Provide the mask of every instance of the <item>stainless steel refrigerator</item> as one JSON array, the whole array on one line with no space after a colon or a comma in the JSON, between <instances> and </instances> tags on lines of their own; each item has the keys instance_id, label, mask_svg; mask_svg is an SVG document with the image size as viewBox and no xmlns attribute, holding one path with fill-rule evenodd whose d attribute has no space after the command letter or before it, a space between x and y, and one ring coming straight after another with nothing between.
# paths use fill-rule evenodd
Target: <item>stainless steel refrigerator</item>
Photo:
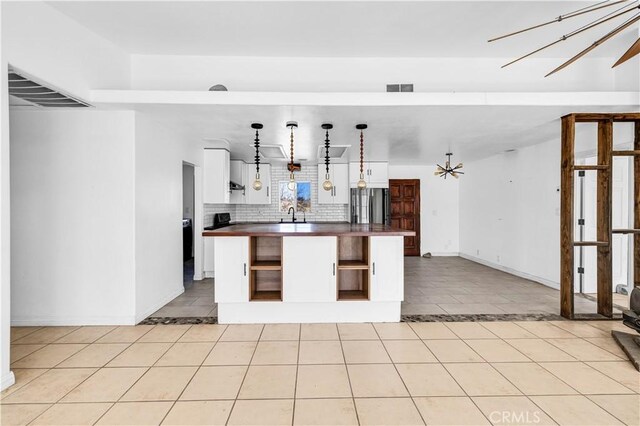
<instances>
[{"instance_id":1,"label":"stainless steel refrigerator","mask_svg":"<svg viewBox=\"0 0 640 426\"><path fill-rule=\"evenodd\" d=\"M368 224L373 223L390 225L390 201L388 188L369 188L363 189L351 188L351 223L358 224Z\"/></svg>"}]
</instances>

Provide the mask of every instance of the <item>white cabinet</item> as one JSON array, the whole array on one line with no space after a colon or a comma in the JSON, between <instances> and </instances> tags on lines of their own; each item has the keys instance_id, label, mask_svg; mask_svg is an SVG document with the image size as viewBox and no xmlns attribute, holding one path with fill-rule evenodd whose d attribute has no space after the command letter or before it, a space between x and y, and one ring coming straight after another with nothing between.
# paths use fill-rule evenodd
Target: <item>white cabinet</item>
<instances>
[{"instance_id":1,"label":"white cabinet","mask_svg":"<svg viewBox=\"0 0 640 426\"><path fill-rule=\"evenodd\" d=\"M214 276L214 270L215 261L214 257L215 249L215 244L214 242L215 238L211 237L204 237L204 274L205 278L210 278Z\"/></svg>"},{"instance_id":2,"label":"white cabinet","mask_svg":"<svg viewBox=\"0 0 640 426\"><path fill-rule=\"evenodd\" d=\"M230 204L244 204L245 202L246 189L245 176L245 163L240 160L230 160L230 181L241 186L245 186L245 190L237 190L230 191Z\"/></svg>"},{"instance_id":3,"label":"white cabinet","mask_svg":"<svg viewBox=\"0 0 640 426\"><path fill-rule=\"evenodd\" d=\"M335 236L296 237L283 237L283 301L288 302L336 302L337 241Z\"/></svg>"},{"instance_id":4,"label":"white cabinet","mask_svg":"<svg viewBox=\"0 0 640 426\"><path fill-rule=\"evenodd\" d=\"M207 204L218 204L230 202L229 184L230 178L230 156L229 151L222 149L204 149L203 174L203 202Z\"/></svg>"},{"instance_id":5,"label":"white cabinet","mask_svg":"<svg viewBox=\"0 0 640 426\"><path fill-rule=\"evenodd\" d=\"M324 182L326 173L326 166L323 164L318 164L318 204L349 204L349 164L331 164L329 169L330 173L330 178L333 184L332 190L326 192L322 187L322 183Z\"/></svg>"},{"instance_id":6,"label":"white cabinet","mask_svg":"<svg viewBox=\"0 0 640 426\"><path fill-rule=\"evenodd\" d=\"M262 189L260 191L256 191L252 186L255 179L255 164L245 164L245 181L246 189L245 204L271 204L271 164L260 164L260 179L263 185Z\"/></svg>"},{"instance_id":7,"label":"white cabinet","mask_svg":"<svg viewBox=\"0 0 640 426\"><path fill-rule=\"evenodd\" d=\"M369 238L370 252L370 301L402 301L404 297L403 293L404 283L404 237L400 236L373 236Z\"/></svg>"},{"instance_id":8,"label":"white cabinet","mask_svg":"<svg viewBox=\"0 0 640 426\"><path fill-rule=\"evenodd\" d=\"M218 303L237 303L249 301L249 263L249 237L213 237L214 243L215 275L215 301Z\"/></svg>"},{"instance_id":9,"label":"white cabinet","mask_svg":"<svg viewBox=\"0 0 640 426\"><path fill-rule=\"evenodd\" d=\"M388 188L388 162L365 162L363 165L363 173L368 188ZM349 163L349 179L351 187L356 187L360 177L360 163Z\"/></svg>"}]
</instances>

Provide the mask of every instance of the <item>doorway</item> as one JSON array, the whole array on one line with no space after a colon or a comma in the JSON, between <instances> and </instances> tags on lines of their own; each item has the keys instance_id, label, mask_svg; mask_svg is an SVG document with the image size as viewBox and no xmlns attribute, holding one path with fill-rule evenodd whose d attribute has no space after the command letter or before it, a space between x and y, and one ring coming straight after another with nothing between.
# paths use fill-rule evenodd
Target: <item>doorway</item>
<instances>
[{"instance_id":1,"label":"doorway","mask_svg":"<svg viewBox=\"0 0 640 426\"><path fill-rule=\"evenodd\" d=\"M420 256L420 189L420 179L391 179L389 182L390 193L391 215L391 226L397 228L408 230L415 231L416 235L412 237L405 237L404 242L404 252L405 256Z\"/></svg>"},{"instance_id":2,"label":"doorway","mask_svg":"<svg viewBox=\"0 0 640 426\"><path fill-rule=\"evenodd\" d=\"M194 270L194 228L195 192L194 188L195 184L195 173L194 166L184 162L182 166L183 188L183 209L182 216L183 238L183 282L185 290L193 284Z\"/></svg>"}]
</instances>

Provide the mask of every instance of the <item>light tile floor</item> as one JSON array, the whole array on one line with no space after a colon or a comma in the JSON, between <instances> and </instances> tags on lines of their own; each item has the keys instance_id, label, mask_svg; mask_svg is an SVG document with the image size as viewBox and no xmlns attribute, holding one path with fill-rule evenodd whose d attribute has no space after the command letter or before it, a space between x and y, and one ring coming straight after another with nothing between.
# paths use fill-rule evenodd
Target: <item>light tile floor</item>
<instances>
[{"instance_id":1,"label":"light tile floor","mask_svg":"<svg viewBox=\"0 0 640 426\"><path fill-rule=\"evenodd\" d=\"M640 424L640 376L611 338L610 329L625 329L618 321L560 322L402 323L391 324L177 325L114 327L61 327L39 328L16 327L11 330L11 363L18 382L0 395L0 425L87 424L114 425L261 424L265 425L414 424L534 424L588 425Z\"/></svg>"}]
</instances>

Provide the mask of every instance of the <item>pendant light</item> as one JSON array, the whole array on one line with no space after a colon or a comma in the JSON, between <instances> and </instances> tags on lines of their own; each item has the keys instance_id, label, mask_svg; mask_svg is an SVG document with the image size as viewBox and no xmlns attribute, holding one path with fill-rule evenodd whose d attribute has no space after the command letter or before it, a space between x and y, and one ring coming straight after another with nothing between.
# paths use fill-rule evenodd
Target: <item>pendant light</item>
<instances>
[{"instance_id":1,"label":"pendant light","mask_svg":"<svg viewBox=\"0 0 640 426\"><path fill-rule=\"evenodd\" d=\"M329 167L330 163L329 149L330 147L329 130L333 128L333 125L328 123L324 123L321 127L326 130L325 139L325 163L326 169L325 180L322 186L325 191L330 191L333 189L333 185L330 179Z\"/></svg>"},{"instance_id":2,"label":"pendant light","mask_svg":"<svg viewBox=\"0 0 640 426\"><path fill-rule=\"evenodd\" d=\"M290 173L290 177L288 185L288 189L292 191L295 190L296 185L294 173L294 128L298 128L298 123L294 121L290 121L286 123L286 126L290 128L290 162L289 167Z\"/></svg>"},{"instance_id":3,"label":"pendant light","mask_svg":"<svg viewBox=\"0 0 640 426\"><path fill-rule=\"evenodd\" d=\"M255 179L252 185L253 189L257 191L261 190L263 185L260 179L260 175L259 171L260 161L259 146L260 148L259 137L259 130L263 128L263 125L260 123L252 123L251 126L252 129L255 129L255 135L254 144L256 152L255 155L255 160L256 170Z\"/></svg>"},{"instance_id":4,"label":"pendant light","mask_svg":"<svg viewBox=\"0 0 640 426\"><path fill-rule=\"evenodd\" d=\"M451 156L454 154L450 153L446 153L447 159L445 162L445 166L443 167L437 164L437 168L433 175L442 177L445 179L449 175L457 179L460 177L458 176L465 173L459 170L463 168L463 163L459 163L454 167L451 166Z\"/></svg>"},{"instance_id":5,"label":"pendant light","mask_svg":"<svg viewBox=\"0 0 640 426\"><path fill-rule=\"evenodd\" d=\"M365 124L356 124L356 129L360 130L360 179L357 184L357 189L365 189L367 185L364 179L364 141L363 130L369 127Z\"/></svg>"}]
</instances>

